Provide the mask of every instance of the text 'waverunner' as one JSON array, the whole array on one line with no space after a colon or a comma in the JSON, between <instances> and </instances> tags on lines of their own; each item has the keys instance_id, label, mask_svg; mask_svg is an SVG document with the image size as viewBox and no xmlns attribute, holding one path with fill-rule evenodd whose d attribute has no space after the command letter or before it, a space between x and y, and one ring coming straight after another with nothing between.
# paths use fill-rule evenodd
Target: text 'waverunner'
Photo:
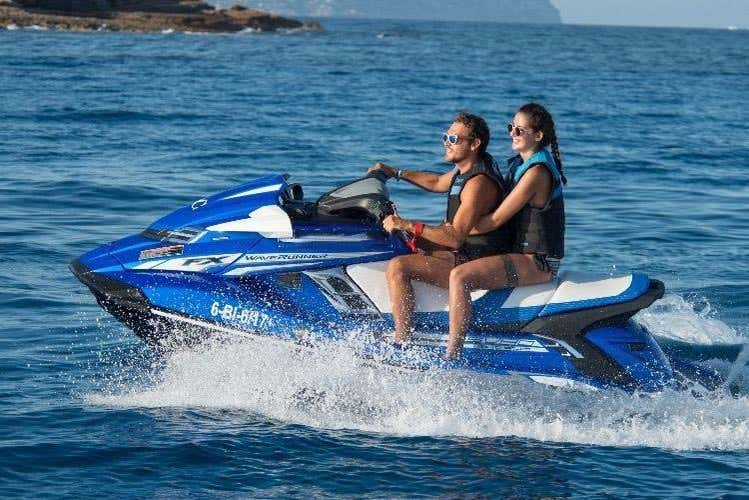
<instances>
[{"instance_id":1,"label":"text 'waverunner'","mask_svg":"<svg viewBox=\"0 0 749 500\"><path fill-rule=\"evenodd\" d=\"M383 174L373 174L330 191L314 202L304 202L302 186L288 183L288 175L264 177L187 205L157 221L141 233L98 247L70 263L71 272L91 290L100 305L149 343L156 345L215 334L267 336L306 343L311 338L341 338L348 332L366 327L374 331L392 330L392 318L384 271L390 258L411 252L402 238L384 233L379 222L393 210ZM671 365L651 335L630 317L664 295L663 283L638 273L596 280L571 272L562 272L558 278L546 284L472 293L473 319L460 362L444 366L498 375L519 374L538 382L561 386L617 387L629 390L657 391L675 384ZM448 311L446 290L416 282L415 345L440 357L447 340Z\"/></svg>"}]
</instances>

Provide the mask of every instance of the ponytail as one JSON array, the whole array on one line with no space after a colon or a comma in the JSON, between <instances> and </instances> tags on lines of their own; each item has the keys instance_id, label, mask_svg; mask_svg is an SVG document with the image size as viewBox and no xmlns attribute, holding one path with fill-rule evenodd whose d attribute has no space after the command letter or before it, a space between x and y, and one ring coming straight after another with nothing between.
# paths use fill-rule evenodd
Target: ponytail
<instances>
[{"instance_id":1,"label":"ponytail","mask_svg":"<svg viewBox=\"0 0 749 500\"><path fill-rule=\"evenodd\" d=\"M558 169L563 185L567 185L567 179L563 172L563 169L554 122L552 117L548 110L542 105L535 103L529 103L520 107L518 111L527 115L529 119L531 126L534 130L539 130L543 132L543 138L540 144L542 148L550 145L553 159Z\"/></svg>"},{"instance_id":2,"label":"ponytail","mask_svg":"<svg viewBox=\"0 0 749 500\"><path fill-rule=\"evenodd\" d=\"M552 124L553 137L550 141L552 156L560 174L563 185L567 185L567 179L565 175L564 175L561 157L559 150L556 134Z\"/></svg>"}]
</instances>

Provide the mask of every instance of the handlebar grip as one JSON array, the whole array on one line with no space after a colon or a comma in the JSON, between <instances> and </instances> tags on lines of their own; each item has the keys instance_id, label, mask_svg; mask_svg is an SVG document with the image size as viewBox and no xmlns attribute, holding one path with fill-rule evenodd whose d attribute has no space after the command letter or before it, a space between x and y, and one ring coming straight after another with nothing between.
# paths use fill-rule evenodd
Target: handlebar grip
<instances>
[{"instance_id":1,"label":"handlebar grip","mask_svg":"<svg viewBox=\"0 0 749 500\"><path fill-rule=\"evenodd\" d=\"M378 170L371 173L367 174L366 178L374 178L381 181L381 182L386 183L389 178L382 170Z\"/></svg>"}]
</instances>

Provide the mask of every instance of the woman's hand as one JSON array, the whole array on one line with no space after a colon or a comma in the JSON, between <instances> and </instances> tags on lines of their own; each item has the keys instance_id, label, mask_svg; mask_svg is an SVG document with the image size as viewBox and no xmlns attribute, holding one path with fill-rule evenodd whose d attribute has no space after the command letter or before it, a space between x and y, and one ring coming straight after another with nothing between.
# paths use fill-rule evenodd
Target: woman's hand
<instances>
[{"instance_id":1,"label":"woman's hand","mask_svg":"<svg viewBox=\"0 0 749 500\"><path fill-rule=\"evenodd\" d=\"M397 171L395 168L381 162L377 162L374 166L368 169L367 174L370 174L374 172L381 171L389 178L395 177L397 175Z\"/></svg>"},{"instance_id":2,"label":"woman's hand","mask_svg":"<svg viewBox=\"0 0 749 500\"><path fill-rule=\"evenodd\" d=\"M383 228L386 232L391 233L396 230L405 231L411 231L411 225L410 221L403 219L396 215L388 215L383 221Z\"/></svg>"}]
</instances>

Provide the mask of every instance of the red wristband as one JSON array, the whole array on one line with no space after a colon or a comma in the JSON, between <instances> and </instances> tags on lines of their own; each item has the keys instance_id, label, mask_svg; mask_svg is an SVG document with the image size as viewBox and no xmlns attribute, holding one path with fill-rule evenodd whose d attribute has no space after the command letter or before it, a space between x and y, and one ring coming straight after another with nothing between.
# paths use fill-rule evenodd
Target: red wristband
<instances>
[{"instance_id":1,"label":"red wristband","mask_svg":"<svg viewBox=\"0 0 749 500\"><path fill-rule=\"evenodd\" d=\"M413 234L414 239L420 238L422 234L425 226L426 225L422 222L415 222L413 223L414 227Z\"/></svg>"}]
</instances>

